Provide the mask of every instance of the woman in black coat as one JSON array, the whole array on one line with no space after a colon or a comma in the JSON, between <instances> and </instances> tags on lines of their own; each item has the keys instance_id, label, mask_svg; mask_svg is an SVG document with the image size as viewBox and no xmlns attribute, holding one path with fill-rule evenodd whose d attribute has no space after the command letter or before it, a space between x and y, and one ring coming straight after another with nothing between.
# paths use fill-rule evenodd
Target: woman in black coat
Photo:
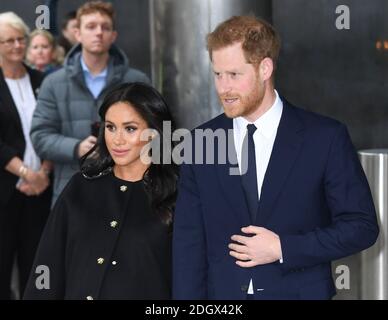
<instances>
[{"instance_id":1,"label":"woman in black coat","mask_svg":"<svg viewBox=\"0 0 388 320\"><path fill-rule=\"evenodd\" d=\"M38 243L50 209L51 193L48 176L52 164L41 159L36 155L29 136L29 129L36 103L36 95L43 78L42 74L29 68L23 64L28 37L28 29L24 22L15 14L10 12L0 14L0 156L0 300L11 298L11 274L15 259L18 272L20 296L22 295L29 275Z\"/></svg>"},{"instance_id":2,"label":"woman in black coat","mask_svg":"<svg viewBox=\"0 0 388 320\"><path fill-rule=\"evenodd\" d=\"M158 92L150 86L142 83L122 84L106 96L99 112L102 120L97 143L82 159L81 172L73 176L56 203L42 237L24 298L33 299L169 299L171 295L171 229L172 217L176 196L177 169L174 164L163 164L163 140L172 138L163 135L163 123L172 120L167 106ZM152 158L149 149L152 145Z\"/></svg>"}]
</instances>

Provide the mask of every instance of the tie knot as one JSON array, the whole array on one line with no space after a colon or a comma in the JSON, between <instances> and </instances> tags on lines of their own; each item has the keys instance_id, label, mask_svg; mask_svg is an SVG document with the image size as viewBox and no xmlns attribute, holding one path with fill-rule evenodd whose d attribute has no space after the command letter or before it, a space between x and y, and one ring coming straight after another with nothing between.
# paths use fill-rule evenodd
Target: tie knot
<instances>
[{"instance_id":1,"label":"tie knot","mask_svg":"<svg viewBox=\"0 0 388 320\"><path fill-rule=\"evenodd\" d=\"M248 135L253 136L253 135L257 129L257 127L253 124L249 124L248 123L247 128Z\"/></svg>"}]
</instances>

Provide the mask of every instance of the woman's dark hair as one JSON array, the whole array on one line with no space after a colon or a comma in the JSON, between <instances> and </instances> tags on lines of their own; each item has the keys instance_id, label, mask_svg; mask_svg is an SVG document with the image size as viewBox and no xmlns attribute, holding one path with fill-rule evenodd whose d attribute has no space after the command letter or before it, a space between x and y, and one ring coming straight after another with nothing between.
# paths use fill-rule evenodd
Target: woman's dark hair
<instances>
[{"instance_id":1,"label":"woman's dark hair","mask_svg":"<svg viewBox=\"0 0 388 320\"><path fill-rule=\"evenodd\" d=\"M162 221L168 225L172 223L172 213L174 209L176 198L176 187L178 176L178 169L176 164L172 161L170 153L170 161L163 163L163 140L169 140L169 145L174 145L169 137L164 136L163 129L163 122L168 120L171 124L171 133L174 129L174 123L168 107L163 98L158 91L151 86L145 83L135 82L135 83L123 83L107 93L99 110L99 114L101 118L101 123L98 135L97 142L93 148L80 159L81 171L86 178L93 179L104 175L112 171L114 163L107 149L104 135L105 125L105 116L108 109L113 105L119 102L128 103L138 112L147 124L149 128L157 131L160 137L158 146L160 149L158 153L159 161L153 161L145 173L143 179L147 192L151 200L152 209L161 217ZM164 160L166 159L166 155L164 155Z\"/></svg>"}]
</instances>

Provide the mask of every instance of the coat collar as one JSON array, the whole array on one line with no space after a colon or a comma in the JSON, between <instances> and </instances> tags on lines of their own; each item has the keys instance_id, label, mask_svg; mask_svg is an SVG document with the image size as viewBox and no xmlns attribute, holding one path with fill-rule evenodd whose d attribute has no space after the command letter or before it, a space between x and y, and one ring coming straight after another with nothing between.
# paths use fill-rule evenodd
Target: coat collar
<instances>
[{"instance_id":1,"label":"coat collar","mask_svg":"<svg viewBox=\"0 0 388 320\"><path fill-rule=\"evenodd\" d=\"M37 97L39 92L39 88L44 77L44 75L40 72L32 69L26 65L24 63L24 66L30 78L31 84L35 97ZM3 95L8 95L7 99L11 99L13 104L13 100L11 94L5 81L5 78L2 70L0 67L0 89L2 93L3 98L5 96Z\"/></svg>"},{"instance_id":2,"label":"coat collar","mask_svg":"<svg viewBox=\"0 0 388 320\"><path fill-rule=\"evenodd\" d=\"M3 108L8 108L9 111L16 120L17 122L18 130L22 131L22 126L19 114L18 113L17 108L15 104L10 91L6 82L2 69L0 67L0 101ZM43 78L43 74L24 65L30 77L31 84L35 97L37 97L39 90L39 88Z\"/></svg>"}]
</instances>

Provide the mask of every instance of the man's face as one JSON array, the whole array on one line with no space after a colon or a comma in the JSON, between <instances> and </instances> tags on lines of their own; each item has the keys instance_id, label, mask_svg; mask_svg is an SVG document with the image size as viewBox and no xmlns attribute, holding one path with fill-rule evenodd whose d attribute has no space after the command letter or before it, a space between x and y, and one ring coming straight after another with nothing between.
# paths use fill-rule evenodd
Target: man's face
<instances>
[{"instance_id":1,"label":"man's face","mask_svg":"<svg viewBox=\"0 0 388 320\"><path fill-rule=\"evenodd\" d=\"M65 38L73 45L77 43L76 35L77 25L77 19L72 19L68 21L68 22L65 29L62 30L62 32Z\"/></svg>"},{"instance_id":2,"label":"man's face","mask_svg":"<svg viewBox=\"0 0 388 320\"><path fill-rule=\"evenodd\" d=\"M220 100L223 106L226 116L230 118L235 118L240 116L247 117L256 111L263 100L265 91L264 86L264 82L260 77L254 66L251 64L247 63L242 48L241 43L237 43L230 46L216 50L212 52L212 60L216 89Z\"/></svg>"},{"instance_id":3,"label":"man's face","mask_svg":"<svg viewBox=\"0 0 388 320\"><path fill-rule=\"evenodd\" d=\"M117 36L117 32L113 30L112 20L106 15L101 14L98 12L85 15L81 16L80 24L79 29L76 30L76 35L77 39L82 45L83 49L89 53L98 55L107 53L115 40Z\"/></svg>"}]
</instances>

